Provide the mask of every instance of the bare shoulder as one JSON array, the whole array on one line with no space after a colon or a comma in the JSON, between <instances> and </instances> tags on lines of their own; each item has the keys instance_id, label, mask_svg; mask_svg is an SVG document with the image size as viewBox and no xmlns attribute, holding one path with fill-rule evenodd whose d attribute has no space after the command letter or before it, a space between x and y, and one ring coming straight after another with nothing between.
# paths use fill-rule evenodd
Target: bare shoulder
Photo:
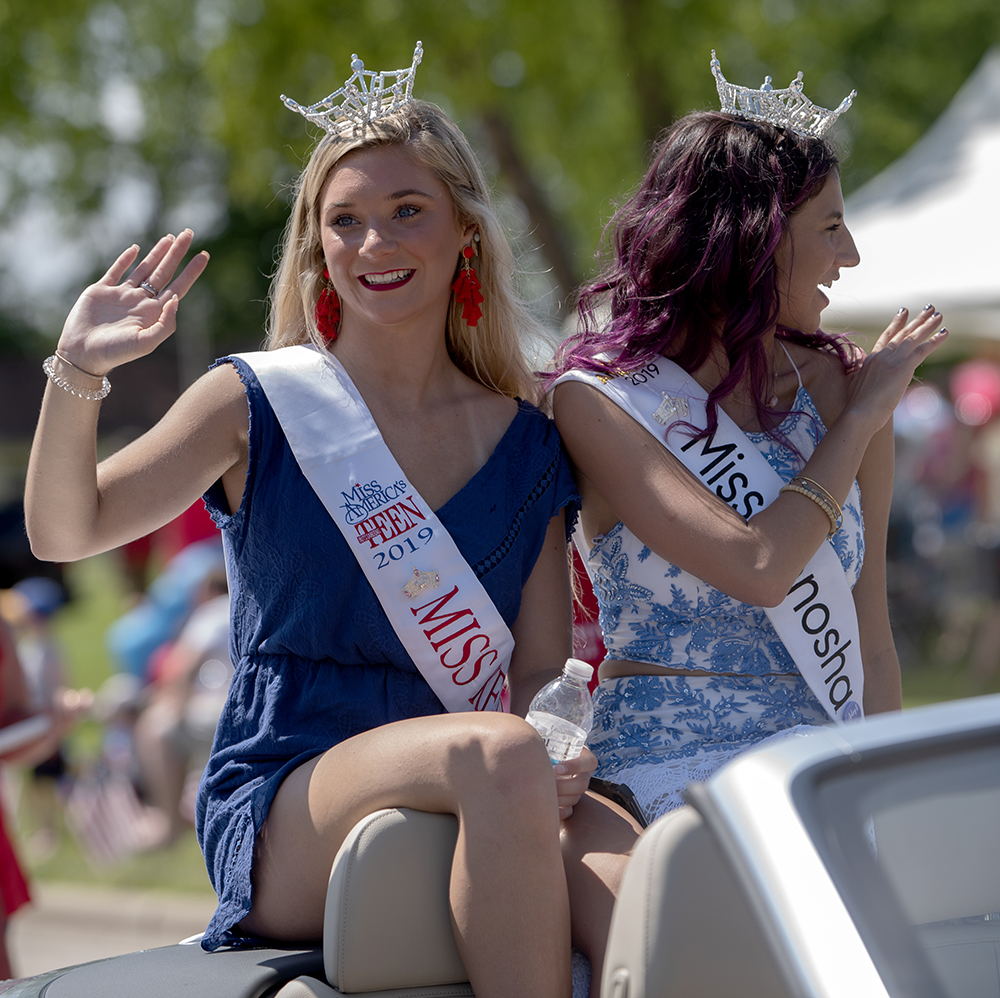
<instances>
[{"instance_id":1,"label":"bare shoulder","mask_svg":"<svg viewBox=\"0 0 1000 998\"><path fill-rule=\"evenodd\" d=\"M652 445L653 451L667 453L646 428L608 396L594 386L572 380L556 387L553 394L553 418L571 456L576 461L578 452L588 452L610 446L616 450L622 447L637 447L645 451Z\"/></svg>"},{"instance_id":2,"label":"bare shoulder","mask_svg":"<svg viewBox=\"0 0 1000 998\"><path fill-rule=\"evenodd\" d=\"M226 363L216 366L200 377L187 389L182 398L188 397L192 405L204 407L216 412L227 410L247 411L247 404L245 400L245 389L239 374L234 365Z\"/></svg>"},{"instance_id":3,"label":"bare shoulder","mask_svg":"<svg viewBox=\"0 0 1000 998\"><path fill-rule=\"evenodd\" d=\"M559 426L575 424L582 419L600 418L601 412L609 412L620 409L610 399L591 385L578 381L567 381L555 387L552 392L551 402L554 419Z\"/></svg>"},{"instance_id":4,"label":"bare shoulder","mask_svg":"<svg viewBox=\"0 0 1000 998\"><path fill-rule=\"evenodd\" d=\"M799 372L804 386L815 404L824 423L828 426L839 416L846 403L849 374L841 358L833 351L811 348L797 343L783 342ZM853 350L859 350L851 344Z\"/></svg>"}]
</instances>

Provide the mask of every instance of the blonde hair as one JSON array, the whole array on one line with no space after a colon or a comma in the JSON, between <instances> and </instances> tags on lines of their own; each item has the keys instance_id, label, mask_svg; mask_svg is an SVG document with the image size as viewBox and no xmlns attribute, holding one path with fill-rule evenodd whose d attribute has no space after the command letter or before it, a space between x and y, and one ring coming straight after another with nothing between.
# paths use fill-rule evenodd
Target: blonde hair
<instances>
[{"instance_id":1,"label":"blonde hair","mask_svg":"<svg viewBox=\"0 0 1000 998\"><path fill-rule=\"evenodd\" d=\"M538 389L521 350L521 335L540 332L538 324L514 288L514 257L492 203L483 171L463 132L436 105L414 100L402 110L368 125L365 131L323 137L296 183L293 209L283 237L281 256L269 294L266 350L310 342L326 347L315 323L315 308L324 283L320 211L322 193L329 175L341 158L351 151L381 146L405 146L419 163L433 172L449 191L460 228L475 223L480 238L473 261L484 297L483 314L475 328L463 320L461 306L452 299L446 324L446 342L452 360L468 377L501 394L537 400Z\"/></svg>"}]
</instances>

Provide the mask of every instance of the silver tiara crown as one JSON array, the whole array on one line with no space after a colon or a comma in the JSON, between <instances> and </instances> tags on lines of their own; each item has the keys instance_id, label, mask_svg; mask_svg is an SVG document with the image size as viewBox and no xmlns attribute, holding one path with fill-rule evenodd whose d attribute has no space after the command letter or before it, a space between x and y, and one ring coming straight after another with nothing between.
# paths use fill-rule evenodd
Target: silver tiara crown
<instances>
[{"instance_id":1,"label":"silver tiara crown","mask_svg":"<svg viewBox=\"0 0 1000 998\"><path fill-rule=\"evenodd\" d=\"M404 69L376 71L366 70L363 62L356 54L352 54L352 74L339 89L312 105L304 107L282 93L281 100L290 109L323 128L329 135L338 134L350 128L365 128L369 123L399 110L411 101L415 72L423 57L422 41L417 41L411 66Z\"/></svg>"},{"instance_id":2,"label":"silver tiara crown","mask_svg":"<svg viewBox=\"0 0 1000 998\"><path fill-rule=\"evenodd\" d=\"M803 93L803 72L799 72L787 89L773 89L770 75L766 77L761 89L757 90L732 84L724 78L715 50L712 50L711 68L716 81L722 111L752 120L766 122L809 136L822 137L839 116L849 109L857 92L853 90L834 111L813 104Z\"/></svg>"}]
</instances>

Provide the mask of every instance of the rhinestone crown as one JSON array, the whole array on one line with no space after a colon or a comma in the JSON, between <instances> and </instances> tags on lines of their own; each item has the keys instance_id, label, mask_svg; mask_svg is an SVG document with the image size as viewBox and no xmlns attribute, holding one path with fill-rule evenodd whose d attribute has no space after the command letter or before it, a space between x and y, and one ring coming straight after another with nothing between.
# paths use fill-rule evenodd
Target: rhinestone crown
<instances>
[{"instance_id":1,"label":"rhinestone crown","mask_svg":"<svg viewBox=\"0 0 1000 998\"><path fill-rule=\"evenodd\" d=\"M849 109L857 92L853 90L834 111L813 104L803 93L803 72L799 72L787 89L773 89L770 76L766 76L761 89L757 90L729 83L724 77L715 50L712 50L711 68L716 81L722 111L752 120L766 122L812 137L822 137L839 116Z\"/></svg>"},{"instance_id":2,"label":"rhinestone crown","mask_svg":"<svg viewBox=\"0 0 1000 998\"><path fill-rule=\"evenodd\" d=\"M402 588L402 592L411 600L417 597L426 590L439 588L440 578L438 571L421 571L414 566L413 571L413 578Z\"/></svg>"},{"instance_id":3,"label":"rhinestone crown","mask_svg":"<svg viewBox=\"0 0 1000 998\"><path fill-rule=\"evenodd\" d=\"M323 128L329 135L338 134L350 128L365 128L369 123L399 110L411 101L415 72L423 56L422 42L417 41L411 66L403 69L377 71L365 70L363 61L356 54L352 55L351 67L353 72L344 85L323 99L309 106L303 106L283 94L280 99L290 109Z\"/></svg>"}]
</instances>

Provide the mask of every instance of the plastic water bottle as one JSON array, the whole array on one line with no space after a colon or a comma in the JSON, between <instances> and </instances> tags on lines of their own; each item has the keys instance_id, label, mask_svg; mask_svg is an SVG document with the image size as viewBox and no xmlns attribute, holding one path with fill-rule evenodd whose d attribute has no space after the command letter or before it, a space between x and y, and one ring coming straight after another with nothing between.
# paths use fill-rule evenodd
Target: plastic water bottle
<instances>
[{"instance_id":1,"label":"plastic water bottle","mask_svg":"<svg viewBox=\"0 0 1000 998\"><path fill-rule=\"evenodd\" d=\"M539 690L531 702L526 719L541 735L553 763L575 758L580 755L593 723L593 707L588 685L594 669L585 662L571 658L566 661L562 675Z\"/></svg>"}]
</instances>

